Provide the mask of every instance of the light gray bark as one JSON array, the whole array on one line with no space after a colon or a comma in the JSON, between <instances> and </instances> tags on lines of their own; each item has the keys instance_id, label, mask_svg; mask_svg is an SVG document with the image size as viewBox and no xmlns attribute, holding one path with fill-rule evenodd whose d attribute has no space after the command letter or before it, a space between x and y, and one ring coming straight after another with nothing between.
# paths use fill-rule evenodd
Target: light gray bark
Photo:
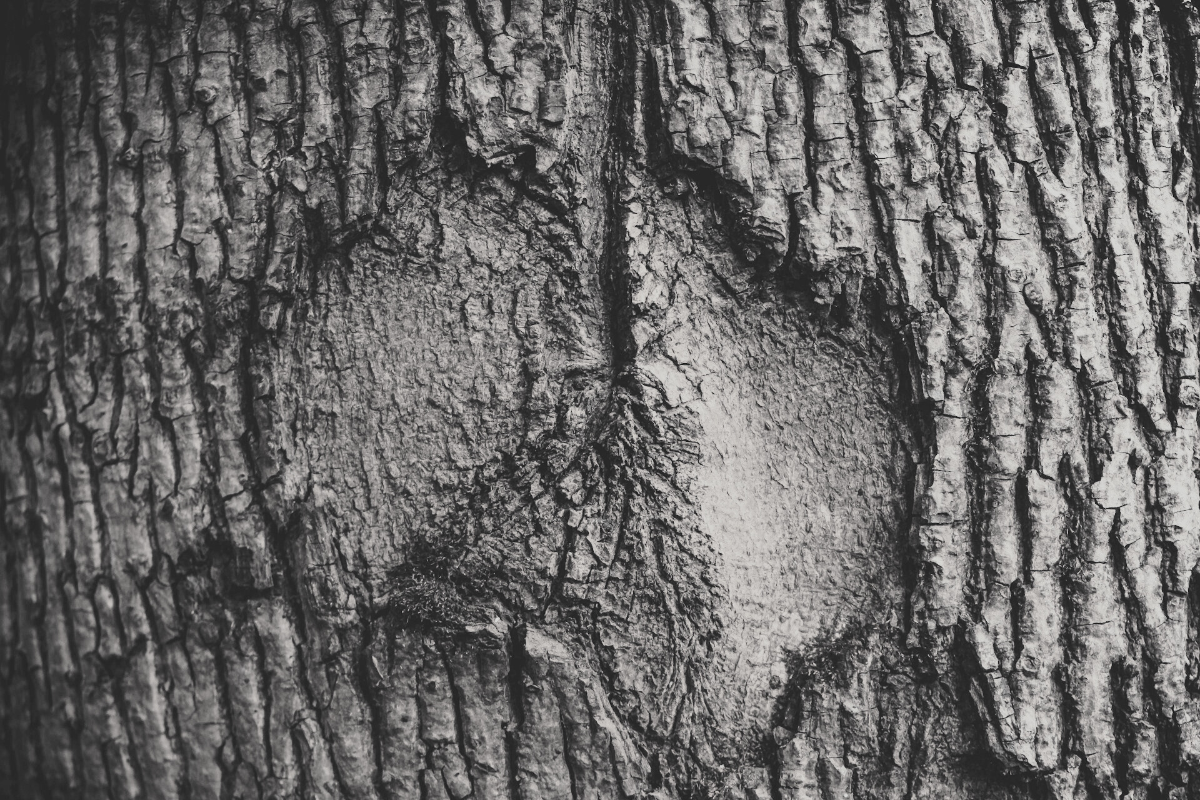
<instances>
[{"instance_id":1,"label":"light gray bark","mask_svg":"<svg viewBox=\"0 0 1200 800\"><path fill-rule=\"evenodd\" d=\"M350 800L1121 798L1200 798L1200 465L1196 274L1199 11L1184 0L93 0L13 1L0 11L0 793L20 798L343 798Z\"/></svg>"}]
</instances>

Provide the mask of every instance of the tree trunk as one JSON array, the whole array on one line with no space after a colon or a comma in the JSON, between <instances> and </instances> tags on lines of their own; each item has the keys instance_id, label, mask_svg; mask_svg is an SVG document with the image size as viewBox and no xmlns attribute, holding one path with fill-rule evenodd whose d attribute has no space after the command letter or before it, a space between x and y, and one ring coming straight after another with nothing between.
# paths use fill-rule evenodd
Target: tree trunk
<instances>
[{"instance_id":1,"label":"tree trunk","mask_svg":"<svg viewBox=\"0 0 1200 800\"><path fill-rule=\"evenodd\" d=\"M1197 236L1200 229L1200 13L1190 0L357 0L12 0L0 22L0 796L19 798L308 798L456 800L1003 798L1200 798L1200 471Z\"/></svg>"}]
</instances>

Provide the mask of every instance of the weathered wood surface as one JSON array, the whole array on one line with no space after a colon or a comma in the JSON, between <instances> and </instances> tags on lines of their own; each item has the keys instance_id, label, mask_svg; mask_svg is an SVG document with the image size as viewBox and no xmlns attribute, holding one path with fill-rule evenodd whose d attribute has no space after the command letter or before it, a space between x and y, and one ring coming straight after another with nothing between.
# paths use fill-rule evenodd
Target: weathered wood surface
<instances>
[{"instance_id":1,"label":"weathered wood surface","mask_svg":"<svg viewBox=\"0 0 1200 800\"><path fill-rule=\"evenodd\" d=\"M1200 534L1196 274L1199 12L1188 0L393 0L10 0L0 16L0 795L13 798L682 799L1200 798Z\"/></svg>"}]
</instances>

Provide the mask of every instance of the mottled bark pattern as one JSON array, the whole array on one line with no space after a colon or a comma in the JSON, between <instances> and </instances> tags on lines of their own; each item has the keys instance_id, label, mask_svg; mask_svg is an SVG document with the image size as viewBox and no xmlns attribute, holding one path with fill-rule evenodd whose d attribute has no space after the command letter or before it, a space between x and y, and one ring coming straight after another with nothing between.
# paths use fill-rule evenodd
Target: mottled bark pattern
<instances>
[{"instance_id":1,"label":"mottled bark pattern","mask_svg":"<svg viewBox=\"0 0 1200 800\"><path fill-rule=\"evenodd\" d=\"M1122 798L1200 798L1200 457L1196 282L1200 11L1184 0L320 0L12 0L0 14L0 796L21 798L343 798L347 800Z\"/></svg>"}]
</instances>

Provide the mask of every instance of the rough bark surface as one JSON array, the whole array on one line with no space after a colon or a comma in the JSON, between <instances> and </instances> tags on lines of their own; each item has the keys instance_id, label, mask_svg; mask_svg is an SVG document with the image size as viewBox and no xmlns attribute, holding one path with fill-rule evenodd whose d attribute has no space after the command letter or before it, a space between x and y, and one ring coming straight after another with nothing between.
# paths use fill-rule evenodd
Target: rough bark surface
<instances>
[{"instance_id":1,"label":"rough bark surface","mask_svg":"<svg viewBox=\"0 0 1200 800\"><path fill-rule=\"evenodd\" d=\"M28 798L650 799L1200 798L1200 463L1196 253L1200 205L1200 10L1183 0L11 0L0 17L0 797Z\"/></svg>"}]
</instances>

